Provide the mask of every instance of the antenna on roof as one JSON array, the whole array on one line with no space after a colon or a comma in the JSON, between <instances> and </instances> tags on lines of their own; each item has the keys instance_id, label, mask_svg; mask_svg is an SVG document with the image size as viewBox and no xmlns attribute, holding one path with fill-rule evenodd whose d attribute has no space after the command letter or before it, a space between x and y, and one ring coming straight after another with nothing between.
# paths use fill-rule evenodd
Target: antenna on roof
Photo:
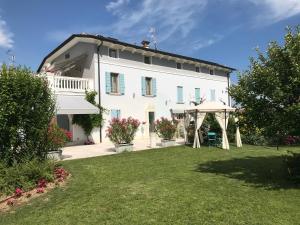
<instances>
[{"instance_id":1,"label":"antenna on roof","mask_svg":"<svg viewBox=\"0 0 300 225\"><path fill-rule=\"evenodd\" d=\"M155 50L157 50L157 44L156 29L154 27L150 27L149 32L151 40L152 43L153 41L154 45Z\"/></svg>"},{"instance_id":2,"label":"antenna on roof","mask_svg":"<svg viewBox=\"0 0 300 225\"><path fill-rule=\"evenodd\" d=\"M14 66L15 62L15 56L13 52L11 51L13 50L7 50L6 55L7 53L8 57L10 63L8 63L12 66Z\"/></svg>"}]
</instances>

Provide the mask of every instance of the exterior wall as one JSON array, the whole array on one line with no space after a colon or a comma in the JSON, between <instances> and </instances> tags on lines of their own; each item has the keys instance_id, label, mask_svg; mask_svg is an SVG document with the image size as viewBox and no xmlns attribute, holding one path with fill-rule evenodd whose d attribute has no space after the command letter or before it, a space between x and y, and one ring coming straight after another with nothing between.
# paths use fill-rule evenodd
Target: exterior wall
<instances>
[{"instance_id":1,"label":"exterior wall","mask_svg":"<svg viewBox=\"0 0 300 225\"><path fill-rule=\"evenodd\" d=\"M210 94L210 89L215 89L216 97L216 101L222 100L227 103L227 74L213 75L195 72L194 65L188 64L184 64L181 70L176 69L176 62L152 57L152 65L144 64L142 54L133 54L127 51L119 51L119 58L111 58L107 56L108 50L106 47L101 50L102 56L100 60L101 103L103 107L109 110L113 109L117 109L121 110L121 117L124 118L131 116L147 124L140 128L136 138L149 137L148 111L155 111L155 118L166 117L171 118L170 109L182 109L191 106L190 101L195 101L195 88L200 88L201 96L209 100ZM125 81L125 95L112 95L105 93L105 72L124 73ZM157 97L148 97L142 96L141 85L141 77L151 77L156 78L157 93ZM184 104L177 104L177 86L183 86L183 94ZM106 121L102 130L104 142L106 141L105 134L109 120L111 120L110 110L104 117ZM97 61L95 56L95 61L96 75L95 79L97 80Z\"/></svg>"}]
</instances>

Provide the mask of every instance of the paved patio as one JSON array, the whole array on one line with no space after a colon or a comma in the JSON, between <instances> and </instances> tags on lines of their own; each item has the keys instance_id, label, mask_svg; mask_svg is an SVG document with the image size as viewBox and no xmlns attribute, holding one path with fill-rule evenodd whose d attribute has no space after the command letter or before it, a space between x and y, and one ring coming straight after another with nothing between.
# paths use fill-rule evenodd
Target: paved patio
<instances>
[{"instance_id":1,"label":"paved patio","mask_svg":"<svg viewBox=\"0 0 300 225\"><path fill-rule=\"evenodd\" d=\"M117 154L114 149L114 145L110 142L104 142L100 144L89 145L71 146L63 148L63 160L69 160L76 159L93 157L106 155L110 155ZM138 140L134 141L134 147L133 151L137 151L150 149L157 148L161 148L161 147L158 143L156 144L152 144L152 148L150 145L150 140L148 139L141 139L143 140ZM176 145L182 145L184 144L184 140L182 139L177 139L176 141Z\"/></svg>"}]
</instances>

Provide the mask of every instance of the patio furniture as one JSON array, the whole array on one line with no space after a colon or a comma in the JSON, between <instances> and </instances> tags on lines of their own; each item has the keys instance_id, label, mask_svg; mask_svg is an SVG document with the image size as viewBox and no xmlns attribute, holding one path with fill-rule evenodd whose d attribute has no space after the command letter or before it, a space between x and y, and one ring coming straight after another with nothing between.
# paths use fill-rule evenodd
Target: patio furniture
<instances>
[{"instance_id":1,"label":"patio furniture","mask_svg":"<svg viewBox=\"0 0 300 225\"><path fill-rule=\"evenodd\" d=\"M215 132L209 132L207 133L208 139L208 143L209 147L212 146L217 146L217 136Z\"/></svg>"}]
</instances>

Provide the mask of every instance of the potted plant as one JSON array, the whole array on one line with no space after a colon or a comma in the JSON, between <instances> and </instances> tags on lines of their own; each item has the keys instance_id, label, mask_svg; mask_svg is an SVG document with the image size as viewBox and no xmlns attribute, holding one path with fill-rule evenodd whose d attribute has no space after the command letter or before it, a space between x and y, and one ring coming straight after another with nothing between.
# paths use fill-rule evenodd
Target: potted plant
<instances>
[{"instance_id":1,"label":"potted plant","mask_svg":"<svg viewBox=\"0 0 300 225\"><path fill-rule=\"evenodd\" d=\"M133 146L132 142L134 139L136 133L140 124L141 123L137 120L130 117L126 119L113 118L109 123L109 126L106 132L107 132L107 137L114 143L116 151L118 153L126 151L131 151L133 150Z\"/></svg>"},{"instance_id":2,"label":"potted plant","mask_svg":"<svg viewBox=\"0 0 300 225\"><path fill-rule=\"evenodd\" d=\"M161 143L162 147L167 147L175 145L175 141L174 138L176 131L177 125L177 121L173 120L174 121L162 117L161 119L156 121L155 124L155 131L160 138L162 138Z\"/></svg>"},{"instance_id":3,"label":"potted plant","mask_svg":"<svg viewBox=\"0 0 300 225\"><path fill-rule=\"evenodd\" d=\"M53 123L49 125L48 132L48 140L49 150L47 154L47 157L55 160L61 160L62 158L62 152L61 148L65 146L66 143L72 139L72 133L61 128L59 128L57 124Z\"/></svg>"}]
</instances>

